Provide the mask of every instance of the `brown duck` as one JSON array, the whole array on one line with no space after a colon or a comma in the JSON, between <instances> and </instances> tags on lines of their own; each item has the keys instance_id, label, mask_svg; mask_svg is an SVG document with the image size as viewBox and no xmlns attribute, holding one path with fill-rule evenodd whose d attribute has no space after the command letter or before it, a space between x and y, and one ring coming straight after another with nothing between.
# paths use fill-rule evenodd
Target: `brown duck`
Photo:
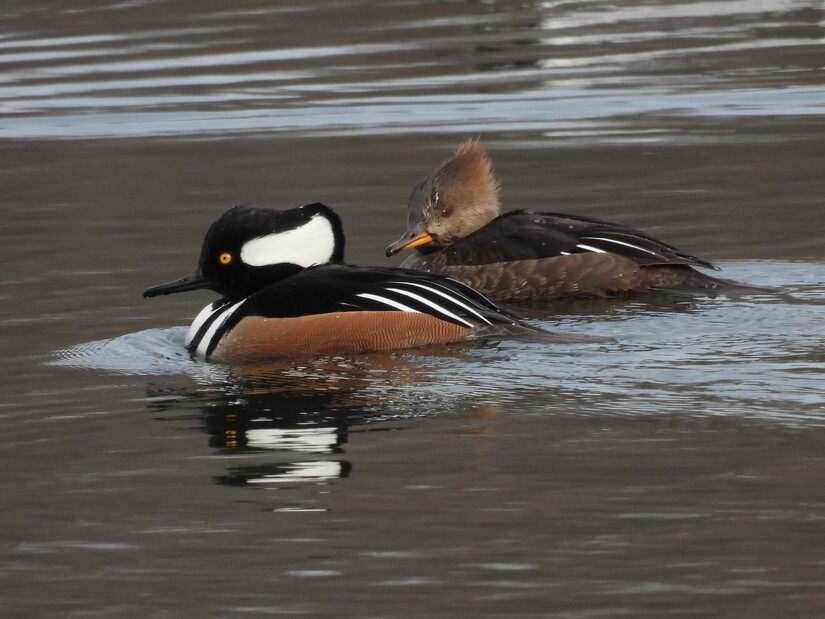
<instances>
[{"instance_id":1,"label":"brown duck","mask_svg":"<svg viewBox=\"0 0 825 619\"><path fill-rule=\"evenodd\" d=\"M413 254L402 263L402 267L444 274L500 301L540 301L566 297L602 297L653 290L720 291L735 293L755 293L773 290L709 276L693 268L719 269L708 261L688 254L643 232L620 224L584 217L554 213L519 210L500 214L498 183L494 176L490 159L478 140L469 140L414 188L408 202L408 227L406 232L386 249L386 255L391 256L403 250L414 249Z\"/></svg>"}]
</instances>

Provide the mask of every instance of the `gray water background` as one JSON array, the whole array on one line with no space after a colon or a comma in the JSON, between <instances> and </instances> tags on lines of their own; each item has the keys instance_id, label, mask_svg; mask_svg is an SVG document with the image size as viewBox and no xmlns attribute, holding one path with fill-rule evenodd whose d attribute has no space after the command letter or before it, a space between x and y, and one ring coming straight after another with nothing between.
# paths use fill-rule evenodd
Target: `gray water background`
<instances>
[{"instance_id":1,"label":"gray water background","mask_svg":"<svg viewBox=\"0 0 825 619\"><path fill-rule=\"evenodd\" d=\"M0 592L4 616L141 617L311 616L818 617L825 613L825 401L823 397L825 282L825 45L822 3L797 1L521 2L59 2L9 0L0 23L0 234L3 241L0 378L0 456L3 466L0 519ZM348 261L393 265L382 248L401 233L409 189L464 139L480 135L495 161L505 207L569 212L622 221L718 263L727 277L784 288L781 293L739 298L665 295L516 307L541 327L615 337L614 343L578 346L493 342L256 368L229 368L192 361L180 348L186 324L212 297L207 291L144 301L142 288L180 276L194 267L203 233L214 218L235 203L253 203L282 208L323 200L342 214L348 234Z\"/></svg>"}]
</instances>

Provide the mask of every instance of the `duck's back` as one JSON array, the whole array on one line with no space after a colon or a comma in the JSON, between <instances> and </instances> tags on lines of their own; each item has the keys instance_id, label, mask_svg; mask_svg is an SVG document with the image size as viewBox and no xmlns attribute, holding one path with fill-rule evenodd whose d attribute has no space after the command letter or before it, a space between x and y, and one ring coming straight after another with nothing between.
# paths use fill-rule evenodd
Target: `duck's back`
<instances>
[{"instance_id":1,"label":"duck's back","mask_svg":"<svg viewBox=\"0 0 825 619\"><path fill-rule=\"evenodd\" d=\"M188 347L206 357L225 362L245 362L288 357L297 358L416 347L492 337L511 336L533 337L546 341L574 342L591 340L582 336L550 333L524 323L515 315L495 305L472 289L438 275L408 270L328 264L305 269L293 276L267 286L246 299L235 303L219 302L206 309L199 324L191 329Z\"/></svg>"},{"instance_id":2,"label":"duck's back","mask_svg":"<svg viewBox=\"0 0 825 619\"><path fill-rule=\"evenodd\" d=\"M691 255L640 231L620 224L588 218L555 213L521 210L501 215L482 228L444 248L422 247L403 263L403 267L441 273L458 280L497 300L545 300L575 296L601 297L655 289L713 290L734 285L749 287L703 274L692 267L716 268L709 262Z\"/></svg>"}]
</instances>

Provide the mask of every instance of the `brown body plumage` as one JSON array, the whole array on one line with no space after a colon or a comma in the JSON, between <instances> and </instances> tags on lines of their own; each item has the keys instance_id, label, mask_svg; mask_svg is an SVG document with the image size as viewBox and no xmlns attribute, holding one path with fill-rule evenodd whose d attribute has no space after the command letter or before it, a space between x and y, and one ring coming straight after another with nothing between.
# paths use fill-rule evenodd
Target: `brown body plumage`
<instances>
[{"instance_id":1,"label":"brown body plumage","mask_svg":"<svg viewBox=\"0 0 825 619\"><path fill-rule=\"evenodd\" d=\"M500 214L498 187L489 157L477 140L470 140L461 145L454 156L444 161L435 172L415 186L408 202L408 230L387 249L387 256L412 248L413 254L403 262L403 267L444 274L467 284L493 299L512 301L545 300L567 297L601 297L619 294L668 289L745 293L764 292L770 289L713 277L698 271L695 267L719 270L709 262L683 252L638 230L620 224L570 215L522 210Z\"/></svg>"}]
</instances>

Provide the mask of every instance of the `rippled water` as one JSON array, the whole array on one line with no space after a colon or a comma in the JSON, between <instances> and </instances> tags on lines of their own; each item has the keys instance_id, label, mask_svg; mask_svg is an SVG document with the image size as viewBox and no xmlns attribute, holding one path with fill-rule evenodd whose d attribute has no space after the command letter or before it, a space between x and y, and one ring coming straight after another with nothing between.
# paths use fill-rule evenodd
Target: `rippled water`
<instances>
[{"instance_id":1,"label":"rippled water","mask_svg":"<svg viewBox=\"0 0 825 619\"><path fill-rule=\"evenodd\" d=\"M217 2L192 5L146 0L135 2L6 2L0 33L0 138L4 251L0 444L6 469L0 518L0 592L9 616L215 616L301 614L313 616L820 616L825 603L822 554L825 282L823 12L818 3L794 1L642 2ZM141 290L192 270L205 229L227 206L244 201L287 208L321 199L345 219L351 262L387 265L382 248L401 233L409 189L469 135L481 135L495 162L506 206L588 214L637 226L722 266L724 277L782 288L776 294L736 297L660 295L515 307L544 328L611 337L611 342L548 346L518 341L485 342L261 367L228 367L195 361L181 348L186 325L211 296L201 292L145 301Z\"/></svg>"},{"instance_id":2,"label":"rippled water","mask_svg":"<svg viewBox=\"0 0 825 619\"><path fill-rule=\"evenodd\" d=\"M806 1L735 1L608 5L599 2L471 3L452 8L422 3L249 3L182 13L175 2L139 2L81 9L22 5L6 24L7 35L0 43L0 64L10 67L0 82L0 100L7 115L0 125L0 137L81 137L293 132L303 136L487 131L492 123L497 131L541 131L564 137L569 135L632 140L673 137L668 128L626 119L640 115L715 118L721 116L800 116L821 114L821 8ZM34 19L41 31L31 32Z\"/></svg>"}]
</instances>

